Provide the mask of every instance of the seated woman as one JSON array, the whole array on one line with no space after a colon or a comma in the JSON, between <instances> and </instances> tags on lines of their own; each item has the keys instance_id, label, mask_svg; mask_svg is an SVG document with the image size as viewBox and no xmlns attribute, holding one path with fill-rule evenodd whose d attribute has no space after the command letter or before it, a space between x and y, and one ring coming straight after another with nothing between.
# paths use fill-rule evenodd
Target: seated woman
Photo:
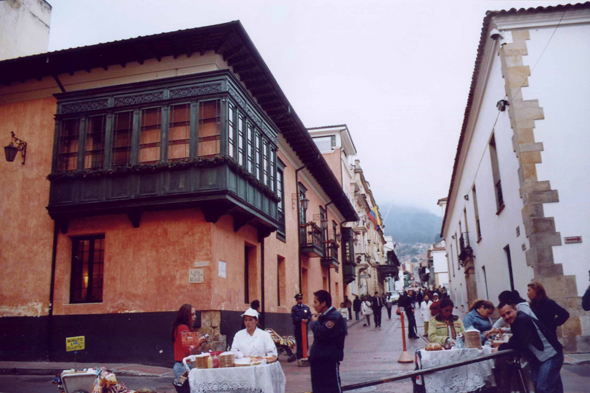
<instances>
[{"instance_id":1,"label":"seated woman","mask_svg":"<svg viewBox=\"0 0 590 393\"><path fill-rule=\"evenodd\" d=\"M185 372L184 366L182 362L184 358L189 356L191 349L195 349L195 346L183 346L182 341L182 332L193 332L193 326L196 319L196 313L194 308L189 304L184 304L179 310L173 323L171 335L174 351L174 358L175 362L173 368L173 370L176 380ZM198 346L202 345L203 343L207 341L207 338L203 337L199 337Z\"/></svg>"},{"instance_id":2,"label":"seated woman","mask_svg":"<svg viewBox=\"0 0 590 393\"><path fill-rule=\"evenodd\" d=\"M440 310L439 314L430 320L428 326L428 338L430 342L435 342L445 346L447 342L454 346L458 334L463 332L465 330L463 323L459 317L452 314L453 312L454 304L450 298L445 298L440 303Z\"/></svg>"},{"instance_id":3,"label":"seated woman","mask_svg":"<svg viewBox=\"0 0 590 393\"><path fill-rule=\"evenodd\" d=\"M246 328L237 332L234 337L231 349L232 352L239 352L248 357L262 357L266 355L277 357L277 349L269 333L257 328L259 313L255 310L250 308L242 314L244 324Z\"/></svg>"},{"instance_id":4,"label":"seated woman","mask_svg":"<svg viewBox=\"0 0 590 393\"><path fill-rule=\"evenodd\" d=\"M489 300L478 299L471 305L469 313L465 317L463 321L465 329L472 327L480 331L482 345L488 337L493 325L490 316L493 312L495 307Z\"/></svg>"}]
</instances>

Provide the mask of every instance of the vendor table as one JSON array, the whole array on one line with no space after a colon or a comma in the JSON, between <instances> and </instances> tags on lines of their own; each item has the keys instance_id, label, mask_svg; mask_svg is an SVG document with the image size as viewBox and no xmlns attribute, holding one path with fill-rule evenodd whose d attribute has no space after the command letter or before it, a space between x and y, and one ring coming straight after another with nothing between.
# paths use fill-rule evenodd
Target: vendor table
<instances>
[{"instance_id":1,"label":"vendor table","mask_svg":"<svg viewBox=\"0 0 590 393\"><path fill-rule=\"evenodd\" d=\"M265 365L226 368L204 369L192 369L189 374L189 381L191 393L215 393L219 392L252 393L285 393L286 378L279 361L273 363Z\"/></svg>"},{"instance_id":2,"label":"vendor table","mask_svg":"<svg viewBox=\"0 0 590 393\"><path fill-rule=\"evenodd\" d=\"M494 360L487 360L463 366L453 368L446 370L424 375L424 384L426 392L431 393L445 393L472 392L487 385L495 386L495 381L493 376ZM421 369L426 369L476 358L492 353L492 348L484 345L483 349L468 348L434 351L419 350L421 361Z\"/></svg>"}]
</instances>

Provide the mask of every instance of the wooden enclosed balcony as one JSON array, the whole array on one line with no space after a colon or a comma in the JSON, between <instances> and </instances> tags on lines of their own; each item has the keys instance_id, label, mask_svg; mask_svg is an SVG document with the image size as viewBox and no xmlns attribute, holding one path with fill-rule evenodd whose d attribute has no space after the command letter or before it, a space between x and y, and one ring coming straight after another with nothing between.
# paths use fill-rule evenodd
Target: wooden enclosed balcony
<instances>
[{"instance_id":1,"label":"wooden enclosed balcony","mask_svg":"<svg viewBox=\"0 0 590 393\"><path fill-rule=\"evenodd\" d=\"M48 211L63 232L67 231L68 221L74 218L111 214L127 214L133 226L139 227L142 213L147 211L190 208L200 209L208 222L215 222L224 214L233 215L235 232L247 224L254 225L264 237L279 227L277 205L280 200L277 191L277 130L230 72L220 71L202 75L198 80L194 75L113 87L59 94L52 173L48 177L51 183Z\"/></svg>"},{"instance_id":2,"label":"wooden enclosed balcony","mask_svg":"<svg viewBox=\"0 0 590 393\"><path fill-rule=\"evenodd\" d=\"M321 265L327 267L334 268L338 269L339 265L340 265L338 257L338 253L339 247L337 243L333 240L329 240L324 243L325 245L325 253L321 260Z\"/></svg>"}]
</instances>

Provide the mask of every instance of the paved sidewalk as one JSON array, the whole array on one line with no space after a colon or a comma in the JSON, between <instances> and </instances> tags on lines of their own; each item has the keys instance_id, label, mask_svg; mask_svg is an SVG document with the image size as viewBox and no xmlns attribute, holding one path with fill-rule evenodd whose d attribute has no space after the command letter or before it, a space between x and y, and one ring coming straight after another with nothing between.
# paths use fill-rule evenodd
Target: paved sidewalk
<instances>
[{"instance_id":1,"label":"paved sidewalk","mask_svg":"<svg viewBox=\"0 0 590 393\"><path fill-rule=\"evenodd\" d=\"M349 332L345 346L345 356L340 369L343 386L413 371L415 367L414 363L399 364L398 360L402 352L402 342L400 317L394 314L390 321L385 310L381 328L374 328L374 322L371 327L363 327L363 320L348 321ZM14 362L0 361L0 374L35 375L54 375L74 367L74 362ZM142 377L174 378L171 368L134 364L112 363L77 363L77 368L104 367L114 371L117 376ZM299 367L294 363L288 363L284 358L281 363L287 379L286 393L299 393L311 391L309 367ZM389 392L393 391L397 393L412 392L412 385L409 379L402 382L385 384L356 391L370 391ZM564 363L573 367L586 367L590 362L590 353L585 354L567 354ZM424 340L407 340L408 353L413 357L416 349L424 347ZM422 335L424 326L420 313L416 313L418 332ZM562 377L573 378L567 370L562 370ZM169 389L159 390L160 393L176 391L170 384ZM313 341L313 337L310 333L310 345Z\"/></svg>"},{"instance_id":2,"label":"paved sidewalk","mask_svg":"<svg viewBox=\"0 0 590 393\"><path fill-rule=\"evenodd\" d=\"M54 375L59 374L64 370L74 368L75 364L72 362L18 362L0 361L0 374L29 375ZM118 376L171 377L173 380L173 373L171 368L153 366L137 364L109 363L77 363L76 368L81 369L97 367L104 367L112 371Z\"/></svg>"}]
</instances>

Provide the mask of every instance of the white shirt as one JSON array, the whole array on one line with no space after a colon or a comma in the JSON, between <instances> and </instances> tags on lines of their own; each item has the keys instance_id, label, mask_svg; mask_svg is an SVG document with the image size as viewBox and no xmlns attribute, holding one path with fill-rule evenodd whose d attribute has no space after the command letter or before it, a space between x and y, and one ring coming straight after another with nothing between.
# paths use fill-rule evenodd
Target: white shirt
<instances>
[{"instance_id":1,"label":"white shirt","mask_svg":"<svg viewBox=\"0 0 590 393\"><path fill-rule=\"evenodd\" d=\"M276 347L269 333L265 332L257 327L252 336L245 329L238 331L234 337L231 349L232 353L239 350L244 356L264 356L267 354L271 354L276 357L278 355Z\"/></svg>"},{"instance_id":2,"label":"white shirt","mask_svg":"<svg viewBox=\"0 0 590 393\"><path fill-rule=\"evenodd\" d=\"M344 307L339 310L340 314L347 320L349 319L348 310L348 309Z\"/></svg>"},{"instance_id":3,"label":"white shirt","mask_svg":"<svg viewBox=\"0 0 590 393\"><path fill-rule=\"evenodd\" d=\"M362 313L364 315L372 315L373 313L373 311L371 307L371 302L367 301L363 301L361 305Z\"/></svg>"},{"instance_id":4,"label":"white shirt","mask_svg":"<svg viewBox=\"0 0 590 393\"><path fill-rule=\"evenodd\" d=\"M420 307L422 315L423 320L424 322L428 322L432 317L430 309L430 305L432 304L432 301L429 300L428 302L424 301L422 302Z\"/></svg>"}]
</instances>

